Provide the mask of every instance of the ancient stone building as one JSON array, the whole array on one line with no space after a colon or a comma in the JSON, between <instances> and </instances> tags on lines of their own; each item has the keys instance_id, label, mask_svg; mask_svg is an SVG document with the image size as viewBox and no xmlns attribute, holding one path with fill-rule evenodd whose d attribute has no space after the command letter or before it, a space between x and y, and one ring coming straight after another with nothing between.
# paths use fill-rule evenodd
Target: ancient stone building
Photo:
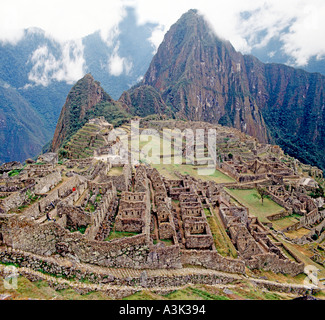
<instances>
[{"instance_id":1,"label":"ancient stone building","mask_svg":"<svg viewBox=\"0 0 325 320\"><path fill-rule=\"evenodd\" d=\"M121 231L142 233L145 226L146 221L146 217L149 213L150 210L149 201L145 192L122 192L118 213L115 222L115 227L116 231Z\"/></svg>"}]
</instances>

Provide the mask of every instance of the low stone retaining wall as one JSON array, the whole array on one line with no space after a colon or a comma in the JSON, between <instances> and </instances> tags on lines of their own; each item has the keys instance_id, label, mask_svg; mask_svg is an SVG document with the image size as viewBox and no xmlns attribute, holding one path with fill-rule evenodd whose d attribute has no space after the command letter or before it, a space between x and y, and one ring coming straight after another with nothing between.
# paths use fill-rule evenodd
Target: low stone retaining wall
<instances>
[{"instance_id":1,"label":"low stone retaining wall","mask_svg":"<svg viewBox=\"0 0 325 320\"><path fill-rule=\"evenodd\" d=\"M237 275L220 273L210 270L186 269L186 271L178 274L159 274L159 270L155 270L153 275L151 271L138 272L136 275L132 275L132 270L127 271L128 276L116 276L117 269L112 270L100 268L93 269L88 265L83 265L77 262L73 262L66 259L40 256L7 247L0 246L0 260L3 265L0 264L0 275L4 276L5 264L12 264L19 268L15 272L33 281L42 280L47 282L50 286L57 290L72 288L80 294L84 294L91 291L102 291L116 299L119 299L132 294L145 288L165 294L169 292L170 288L174 289L191 284L226 285L243 279ZM308 286L296 284L288 284L276 283L268 280L250 279L249 281L257 287L266 289L271 291L284 292L297 295L314 294L320 291L320 288L312 285ZM77 281L68 281L70 280L79 280Z\"/></svg>"},{"instance_id":2,"label":"low stone retaining wall","mask_svg":"<svg viewBox=\"0 0 325 320\"><path fill-rule=\"evenodd\" d=\"M238 273L245 274L245 264L243 260L237 259L232 259L223 257L215 251L209 250L200 251L198 250L181 250L181 260L182 264L187 265L185 264L201 266L215 270L233 273Z\"/></svg>"},{"instance_id":3,"label":"low stone retaining wall","mask_svg":"<svg viewBox=\"0 0 325 320\"><path fill-rule=\"evenodd\" d=\"M263 288L272 291L282 292L294 294L300 296L302 296L308 293L310 294L314 294L320 291L320 288L319 288L315 286L308 286L292 284L286 284L276 283L268 281L258 280L251 280L251 283L260 288Z\"/></svg>"},{"instance_id":4,"label":"low stone retaining wall","mask_svg":"<svg viewBox=\"0 0 325 320\"><path fill-rule=\"evenodd\" d=\"M299 274L304 272L304 262L296 262L288 259L284 260L280 259L277 255L273 254L259 254L261 255L256 255L250 260L246 260L246 264L249 268L254 269L262 269L268 271L272 271L276 273L282 273L289 274L295 276Z\"/></svg>"},{"instance_id":5,"label":"low stone retaining wall","mask_svg":"<svg viewBox=\"0 0 325 320\"><path fill-rule=\"evenodd\" d=\"M125 277L113 276L109 268L105 269L93 269L89 266L86 267L79 263L68 261L64 259L57 259L53 257L44 257L6 247L0 247L0 262L8 264L13 264L20 268L23 267L42 272L42 273L70 280L75 279L81 281L86 280L92 283L105 285L106 284L122 286L141 286L146 288L183 286L189 284L226 284L238 279L238 276L215 273L203 270L199 273L194 271L188 274L171 274L171 277L164 274L149 275L145 270L137 275L132 276L132 272L130 272L131 276Z\"/></svg>"}]
</instances>

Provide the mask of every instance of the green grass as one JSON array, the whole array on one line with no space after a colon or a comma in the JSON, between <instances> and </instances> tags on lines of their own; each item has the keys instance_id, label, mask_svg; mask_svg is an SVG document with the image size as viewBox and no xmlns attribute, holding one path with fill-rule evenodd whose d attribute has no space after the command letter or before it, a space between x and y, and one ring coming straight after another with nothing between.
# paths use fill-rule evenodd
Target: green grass
<instances>
[{"instance_id":1,"label":"green grass","mask_svg":"<svg viewBox=\"0 0 325 320\"><path fill-rule=\"evenodd\" d=\"M78 228L79 229L68 228L70 232L74 232L78 231L82 234L84 234L87 228L86 226L82 226Z\"/></svg>"},{"instance_id":2,"label":"green grass","mask_svg":"<svg viewBox=\"0 0 325 320\"><path fill-rule=\"evenodd\" d=\"M191 291L200 297L201 297L205 300L230 300L229 298L224 296L218 295L213 294L208 292L201 289L195 288L190 288Z\"/></svg>"},{"instance_id":3,"label":"green grass","mask_svg":"<svg viewBox=\"0 0 325 320\"><path fill-rule=\"evenodd\" d=\"M168 246L170 246L174 244L172 239L161 239L159 240L163 242Z\"/></svg>"},{"instance_id":4,"label":"green grass","mask_svg":"<svg viewBox=\"0 0 325 320\"><path fill-rule=\"evenodd\" d=\"M210 216L211 214L210 209L206 208L204 208L204 212L206 216Z\"/></svg>"},{"instance_id":5,"label":"green grass","mask_svg":"<svg viewBox=\"0 0 325 320\"><path fill-rule=\"evenodd\" d=\"M213 236L215 246L219 254L225 257L237 258L237 252L226 232L224 229L222 224L220 220L216 217L216 213L213 214L215 215L207 217L207 219L211 232Z\"/></svg>"},{"instance_id":6,"label":"green grass","mask_svg":"<svg viewBox=\"0 0 325 320\"><path fill-rule=\"evenodd\" d=\"M273 227L277 230L281 230L294 224L299 221L300 216L297 217L297 215L289 215L291 216L284 217L277 220L272 221L272 223Z\"/></svg>"},{"instance_id":7,"label":"green grass","mask_svg":"<svg viewBox=\"0 0 325 320\"><path fill-rule=\"evenodd\" d=\"M256 189L248 189L242 190L236 189L232 189L224 188L231 195L240 203L247 207L249 210L249 214L252 216L258 217L261 222L271 222L265 217L281 212L284 208L279 205L270 199L264 199L264 203L256 197L257 193Z\"/></svg>"},{"instance_id":8,"label":"green grass","mask_svg":"<svg viewBox=\"0 0 325 320\"><path fill-rule=\"evenodd\" d=\"M203 180L207 180L212 181L219 183L225 183L232 182L236 181L232 178L224 174L218 170L216 169L211 173L210 169L201 168L197 168L195 168L200 170L198 171L196 170L195 169L197 178L199 178ZM195 172L193 172L191 173L195 175Z\"/></svg>"},{"instance_id":9,"label":"green grass","mask_svg":"<svg viewBox=\"0 0 325 320\"><path fill-rule=\"evenodd\" d=\"M123 167L114 167L110 169L108 173L108 176L118 176L122 175L123 171Z\"/></svg>"},{"instance_id":10,"label":"green grass","mask_svg":"<svg viewBox=\"0 0 325 320\"><path fill-rule=\"evenodd\" d=\"M231 300L227 297L222 295L212 293L207 290L203 289L202 286L192 286L194 287L189 287L182 289L176 290L163 296L169 300Z\"/></svg>"},{"instance_id":11,"label":"green grass","mask_svg":"<svg viewBox=\"0 0 325 320\"><path fill-rule=\"evenodd\" d=\"M212 172L203 166L194 166L190 164L186 164L186 159L182 157L182 164L175 164L174 155L174 149L172 144L170 148L171 159L171 163L163 163L164 159L160 157L165 153L164 150L167 150L166 147L170 142L164 139L161 134L160 137L141 135L144 140L149 137L149 141L139 141L139 149L143 151L148 150L149 152L148 156L153 163L151 163L152 167L158 169L160 173L169 179L177 179L177 177L174 173L174 171L178 171L182 174L188 174L194 177L194 178L222 183L234 182L234 179L224 174L218 170L215 170ZM149 151L152 148L156 148L154 151L158 153L154 155ZM140 159L147 162L148 159L143 158L143 156L140 152Z\"/></svg>"},{"instance_id":12,"label":"green grass","mask_svg":"<svg viewBox=\"0 0 325 320\"><path fill-rule=\"evenodd\" d=\"M90 292L86 294L80 294L70 288L61 290L56 290L52 288L44 281L40 281L40 280L33 282L24 277L20 276L19 275L17 284L18 288L16 289L6 289L3 284L3 278L0 277L0 294L6 294L10 295L10 300L24 300L28 299L45 300L105 300L111 300L111 298L105 294L100 292Z\"/></svg>"},{"instance_id":13,"label":"green grass","mask_svg":"<svg viewBox=\"0 0 325 320\"><path fill-rule=\"evenodd\" d=\"M217 183L225 183L234 182L235 180L216 169L211 174L210 170L203 167L199 167L188 164L174 164L172 159L172 164L162 164L164 163L156 164L152 164L152 167L156 168L162 175L169 179L179 179L173 172L177 171L182 174L187 174L192 176L197 179L201 179L207 181L213 181ZM185 163L186 159L183 159L183 163Z\"/></svg>"},{"instance_id":14,"label":"green grass","mask_svg":"<svg viewBox=\"0 0 325 320\"><path fill-rule=\"evenodd\" d=\"M87 211L94 212L96 209L94 205L95 204L90 203L89 202L86 206L85 210Z\"/></svg>"},{"instance_id":15,"label":"green grass","mask_svg":"<svg viewBox=\"0 0 325 320\"><path fill-rule=\"evenodd\" d=\"M200 296L199 296L189 288L184 288L186 289L182 289L176 290L164 296L166 298L169 300L202 300L204 299Z\"/></svg>"},{"instance_id":16,"label":"green grass","mask_svg":"<svg viewBox=\"0 0 325 320\"><path fill-rule=\"evenodd\" d=\"M20 173L24 168L20 169L14 169L9 172L8 171L8 176L11 177L18 176Z\"/></svg>"},{"instance_id":17,"label":"green grass","mask_svg":"<svg viewBox=\"0 0 325 320\"><path fill-rule=\"evenodd\" d=\"M139 234L140 233L132 232L127 232L117 231L111 230L111 231L109 235L105 240L105 241L109 241L115 239L121 238L134 236Z\"/></svg>"},{"instance_id":18,"label":"green grass","mask_svg":"<svg viewBox=\"0 0 325 320\"><path fill-rule=\"evenodd\" d=\"M100 202L102 197L103 196L99 193L100 194L97 194L95 202Z\"/></svg>"}]
</instances>

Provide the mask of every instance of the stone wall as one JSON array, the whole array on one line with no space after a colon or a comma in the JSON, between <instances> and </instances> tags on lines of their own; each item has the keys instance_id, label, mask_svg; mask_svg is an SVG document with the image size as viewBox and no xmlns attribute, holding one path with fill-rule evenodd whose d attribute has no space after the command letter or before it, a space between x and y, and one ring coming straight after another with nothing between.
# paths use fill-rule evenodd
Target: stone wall
<instances>
[{"instance_id":1,"label":"stone wall","mask_svg":"<svg viewBox=\"0 0 325 320\"><path fill-rule=\"evenodd\" d=\"M58 253L72 257L82 262L108 267L125 268L181 268L179 246L162 247L148 244L146 234L109 241L97 241L88 239L78 232L71 232L63 228L55 222L47 222L39 224L27 219L20 219L18 215L0 215L0 231L5 245L21 250L41 255L48 256Z\"/></svg>"},{"instance_id":2,"label":"stone wall","mask_svg":"<svg viewBox=\"0 0 325 320\"><path fill-rule=\"evenodd\" d=\"M237 259L224 258L219 254L215 251L207 250L181 250L181 261L183 265L191 265L202 266L208 268L214 269L215 270L228 272L233 273L238 273L245 274L245 264L243 260Z\"/></svg>"},{"instance_id":3,"label":"stone wall","mask_svg":"<svg viewBox=\"0 0 325 320\"><path fill-rule=\"evenodd\" d=\"M289 274L295 276L299 274L304 272L304 263L300 262L299 263L288 259L284 260L280 259L277 255L270 253L265 254L254 255L252 260L246 260L246 264L249 268L254 269L262 269L266 271L270 270L276 273L282 273Z\"/></svg>"},{"instance_id":4,"label":"stone wall","mask_svg":"<svg viewBox=\"0 0 325 320\"><path fill-rule=\"evenodd\" d=\"M273 221L278 220L287 216L290 214L287 210L282 210L281 212L271 215L267 216L267 219L271 221Z\"/></svg>"},{"instance_id":5,"label":"stone wall","mask_svg":"<svg viewBox=\"0 0 325 320\"><path fill-rule=\"evenodd\" d=\"M51 191L46 197L35 203L28 208L24 211L24 215L32 218L37 219L41 217L45 213L49 206L52 206L51 203L55 206L61 201L63 201L67 204L72 205L74 201L76 201L84 191L87 186L87 183L77 176L74 177L66 181L59 187Z\"/></svg>"},{"instance_id":6,"label":"stone wall","mask_svg":"<svg viewBox=\"0 0 325 320\"><path fill-rule=\"evenodd\" d=\"M261 180L263 180L267 178L267 173L255 174L242 174L238 173L236 169L233 164L224 162L221 165L221 169L225 171L228 175L235 179L240 183L244 183L256 181Z\"/></svg>"},{"instance_id":7,"label":"stone wall","mask_svg":"<svg viewBox=\"0 0 325 320\"><path fill-rule=\"evenodd\" d=\"M101 200L96 209L91 215L91 223L88 227L85 233L85 236L89 239L93 239L95 238L106 215L109 211L109 208L114 205L113 204L115 200L117 194L115 186L113 186L111 190L108 189L102 196Z\"/></svg>"},{"instance_id":8,"label":"stone wall","mask_svg":"<svg viewBox=\"0 0 325 320\"><path fill-rule=\"evenodd\" d=\"M61 180L62 179L61 174L59 171L55 171L46 176L36 180L35 191L36 194L42 194L46 193L56 186Z\"/></svg>"},{"instance_id":9,"label":"stone wall","mask_svg":"<svg viewBox=\"0 0 325 320\"><path fill-rule=\"evenodd\" d=\"M123 170L121 175L113 176L105 176L101 182L113 181L112 182L118 191L128 191L130 186L131 181L131 177L132 173L130 165L127 164L123 166Z\"/></svg>"},{"instance_id":10,"label":"stone wall","mask_svg":"<svg viewBox=\"0 0 325 320\"><path fill-rule=\"evenodd\" d=\"M192 217L188 218L184 221L184 229L186 244L186 249L212 249L214 242L213 237L206 218L196 218Z\"/></svg>"},{"instance_id":11,"label":"stone wall","mask_svg":"<svg viewBox=\"0 0 325 320\"><path fill-rule=\"evenodd\" d=\"M27 191L30 190L30 187L26 187L28 188L25 188L13 193L7 197L3 199L0 199L0 213L1 211L2 210L4 214L5 213L12 209L14 209L22 205L27 198L28 198Z\"/></svg>"},{"instance_id":12,"label":"stone wall","mask_svg":"<svg viewBox=\"0 0 325 320\"><path fill-rule=\"evenodd\" d=\"M278 204L283 207L291 213L292 213L292 208L286 204L284 200L279 197L278 197L272 193L268 190L266 188L266 192L267 194L271 199L272 200Z\"/></svg>"},{"instance_id":13,"label":"stone wall","mask_svg":"<svg viewBox=\"0 0 325 320\"><path fill-rule=\"evenodd\" d=\"M13 263L21 267L29 268L33 270L42 270L43 274L57 275L69 279L86 280L91 283L104 284L108 284L114 286L120 286L120 290L124 290L128 287L161 288L180 286L190 284L228 284L239 278L235 275L206 272L190 272L183 274L170 276L162 275L149 275L144 270L139 276L127 277L119 277L112 275L109 269L97 269L95 270L77 262L73 263L68 263L64 259L60 259L52 257L45 257L5 247L0 247L0 261L8 263ZM27 273L22 273L23 270L18 270L20 274L25 276L33 281L40 279L35 279L35 274L31 279ZM132 292L126 295L134 293Z\"/></svg>"},{"instance_id":14,"label":"stone wall","mask_svg":"<svg viewBox=\"0 0 325 320\"><path fill-rule=\"evenodd\" d=\"M78 207L70 205L66 205L62 204L63 205L58 205L57 212L58 215L61 219L65 214L66 216L66 226L75 230L76 230L81 227L86 227L91 221L91 215L83 210L81 207Z\"/></svg>"}]
</instances>

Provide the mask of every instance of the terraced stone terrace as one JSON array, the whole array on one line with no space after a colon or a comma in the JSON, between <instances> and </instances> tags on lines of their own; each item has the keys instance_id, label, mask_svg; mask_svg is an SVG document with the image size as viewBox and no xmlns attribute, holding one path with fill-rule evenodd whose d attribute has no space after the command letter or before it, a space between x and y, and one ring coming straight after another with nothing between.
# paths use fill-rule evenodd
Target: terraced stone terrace
<instances>
[{"instance_id":1,"label":"terraced stone terrace","mask_svg":"<svg viewBox=\"0 0 325 320\"><path fill-rule=\"evenodd\" d=\"M79 130L72 137L70 141L66 144L64 149L68 151L69 157L73 159L93 157L94 155L94 151L101 147L105 145L106 141L102 135L105 131L104 132L100 125L88 123Z\"/></svg>"}]
</instances>

